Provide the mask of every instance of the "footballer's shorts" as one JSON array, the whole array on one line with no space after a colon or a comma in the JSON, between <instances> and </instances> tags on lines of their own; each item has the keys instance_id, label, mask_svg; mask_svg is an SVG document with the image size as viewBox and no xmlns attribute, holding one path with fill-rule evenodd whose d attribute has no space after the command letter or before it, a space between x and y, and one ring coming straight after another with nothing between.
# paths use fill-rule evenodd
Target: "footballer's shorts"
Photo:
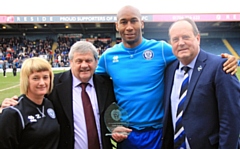
<instances>
[{"instance_id":1,"label":"footballer's shorts","mask_svg":"<svg viewBox=\"0 0 240 149\"><path fill-rule=\"evenodd\" d=\"M129 135L127 139L119 143L118 142L117 148L120 149L160 149L162 145L162 128L158 129L150 128L145 128L147 129L140 130L132 129L132 131Z\"/></svg>"}]
</instances>

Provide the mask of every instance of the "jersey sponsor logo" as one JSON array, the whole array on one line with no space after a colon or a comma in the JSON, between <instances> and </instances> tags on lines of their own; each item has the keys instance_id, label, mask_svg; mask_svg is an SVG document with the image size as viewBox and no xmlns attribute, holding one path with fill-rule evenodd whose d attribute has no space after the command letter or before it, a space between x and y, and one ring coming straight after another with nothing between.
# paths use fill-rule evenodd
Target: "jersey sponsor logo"
<instances>
[{"instance_id":1,"label":"jersey sponsor logo","mask_svg":"<svg viewBox=\"0 0 240 149\"><path fill-rule=\"evenodd\" d=\"M119 56L113 56L113 63L119 62L118 57Z\"/></svg>"},{"instance_id":2,"label":"jersey sponsor logo","mask_svg":"<svg viewBox=\"0 0 240 149\"><path fill-rule=\"evenodd\" d=\"M31 115L29 115L28 118L30 122L37 122L37 118L36 120L35 117Z\"/></svg>"},{"instance_id":3,"label":"jersey sponsor logo","mask_svg":"<svg viewBox=\"0 0 240 149\"><path fill-rule=\"evenodd\" d=\"M57 118L56 117L55 113L53 109L49 108L48 110L47 108L47 112L49 116L53 119Z\"/></svg>"},{"instance_id":4,"label":"jersey sponsor logo","mask_svg":"<svg viewBox=\"0 0 240 149\"><path fill-rule=\"evenodd\" d=\"M148 49L149 50L145 50L143 53L143 55L144 59L149 60L151 60L154 56L154 55L153 51Z\"/></svg>"},{"instance_id":5,"label":"jersey sponsor logo","mask_svg":"<svg viewBox=\"0 0 240 149\"><path fill-rule=\"evenodd\" d=\"M41 118L40 114L35 114L36 119L40 119Z\"/></svg>"},{"instance_id":6,"label":"jersey sponsor logo","mask_svg":"<svg viewBox=\"0 0 240 149\"><path fill-rule=\"evenodd\" d=\"M33 117L33 115L29 115L28 118L31 123L36 122L37 122L37 120L42 118L46 116L43 116L43 117L39 114L35 114Z\"/></svg>"}]
</instances>

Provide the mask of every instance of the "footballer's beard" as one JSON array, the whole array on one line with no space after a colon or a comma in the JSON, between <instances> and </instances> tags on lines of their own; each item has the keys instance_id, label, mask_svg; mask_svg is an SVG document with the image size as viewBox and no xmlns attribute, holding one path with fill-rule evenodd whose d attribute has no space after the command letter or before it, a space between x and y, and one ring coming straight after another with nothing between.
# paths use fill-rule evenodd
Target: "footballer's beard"
<instances>
[{"instance_id":1,"label":"footballer's beard","mask_svg":"<svg viewBox=\"0 0 240 149\"><path fill-rule=\"evenodd\" d=\"M129 45L133 45L138 41L134 40L128 40L125 42Z\"/></svg>"},{"instance_id":2,"label":"footballer's beard","mask_svg":"<svg viewBox=\"0 0 240 149\"><path fill-rule=\"evenodd\" d=\"M125 39L125 42L129 45L133 45L137 43L140 39L140 37L138 37L134 39Z\"/></svg>"}]
</instances>

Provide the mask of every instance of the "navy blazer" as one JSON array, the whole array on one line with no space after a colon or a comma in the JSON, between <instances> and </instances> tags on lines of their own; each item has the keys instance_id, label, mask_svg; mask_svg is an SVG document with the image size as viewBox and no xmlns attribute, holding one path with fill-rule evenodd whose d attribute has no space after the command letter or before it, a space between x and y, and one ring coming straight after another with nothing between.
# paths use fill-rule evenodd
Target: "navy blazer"
<instances>
[{"instance_id":1,"label":"navy blazer","mask_svg":"<svg viewBox=\"0 0 240 149\"><path fill-rule=\"evenodd\" d=\"M56 112L56 115L60 125L60 137L58 149L74 149L74 129L73 116L72 93L72 79L73 81L71 70L65 72L61 73L55 75L54 80L54 88L52 92L48 97L52 102ZM99 106L100 118L101 134L103 149L112 149L112 146L110 141L110 137L106 137L105 134L109 132L106 127L104 121L104 113L107 107L114 102L115 102L115 96L114 94L112 80L108 77L102 76L95 74L93 76L93 80L97 95L98 105Z\"/></svg>"},{"instance_id":2,"label":"navy blazer","mask_svg":"<svg viewBox=\"0 0 240 149\"><path fill-rule=\"evenodd\" d=\"M188 141L190 145L191 149L237 149L240 129L240 88L239 81L235 75L227 74L223 71L223 64L226 60L218 56L200 50L200 52L196 61L191 78L183 111L182 121ZM171 114L171 93L175 72L179 65L179 61L177 59L167 67L165 74L165 81L164 104L165 111L163 127L163 149L173 149L173 140L174 135Z\"/></svg>"}]
</instances>

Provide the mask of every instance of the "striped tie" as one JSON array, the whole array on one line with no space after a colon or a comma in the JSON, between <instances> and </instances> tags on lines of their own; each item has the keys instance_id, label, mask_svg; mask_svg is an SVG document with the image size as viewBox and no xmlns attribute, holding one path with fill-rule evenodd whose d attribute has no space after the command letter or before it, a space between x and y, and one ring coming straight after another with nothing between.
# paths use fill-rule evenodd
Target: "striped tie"
<instances>
[{"instance_id":1,"label":"striped tie","mask_svg":"<svg viewBox=\"0 0 240 149\"><path fill-rule=\"evenodd\" d=\"M184 127L183 129L182 121L183 107L185 99L186 101L187 90L188 86L189 78L188 72L190 68L186 66L185 66L181 69L184 70L184 78L181 87L179 99L180 99L178 106L176 117L177 117L175 126L174 143L174 149L186 149L185 136Z\"/></svg>"}]
</instances>

